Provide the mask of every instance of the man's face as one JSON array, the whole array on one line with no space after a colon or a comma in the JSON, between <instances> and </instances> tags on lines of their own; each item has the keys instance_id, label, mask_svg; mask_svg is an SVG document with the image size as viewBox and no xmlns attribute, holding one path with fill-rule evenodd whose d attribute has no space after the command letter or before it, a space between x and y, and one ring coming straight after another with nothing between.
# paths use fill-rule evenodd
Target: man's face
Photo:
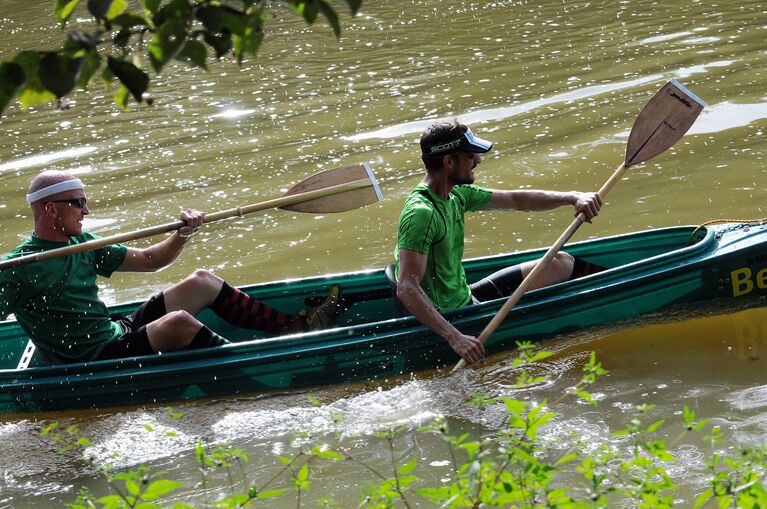
<instances>
[{"instance_id":1,"label":"man's face","mask_svg":"<svg viewBox=\"0 0 767 509\"><path fill-rule=\"evenodd\" d=\"M54 225L56 230L67 236L76 236L82 234L82 220L84 216L89 214L89 210L85 200L85 194L83 190L73 190L56 194L46 200L46 209L49 213L54 214Z\"/></svg>"},{"instance_id":2,"label":"man's face","mask_svg":"<svg viewBox=\"0 0 767 509\"><path fill-rule=\"evenodd\" d=\"M473 184L475 179L474 168L481 162L481 158L478 154L470 152L461 152L455 155L450 156L454 162L452 170L450 174L450 180L453 185Z\"/></svg>"}]
</instances>

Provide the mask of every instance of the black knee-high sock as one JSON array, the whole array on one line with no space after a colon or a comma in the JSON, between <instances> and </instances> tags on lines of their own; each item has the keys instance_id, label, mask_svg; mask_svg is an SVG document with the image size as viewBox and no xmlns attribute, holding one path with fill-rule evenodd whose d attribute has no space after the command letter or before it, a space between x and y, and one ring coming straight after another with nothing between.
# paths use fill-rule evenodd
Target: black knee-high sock
<instances>
[{"instance_id":1,"label":"black knee-high sock","mask_svg":"<svg viewBox=\"0 0 767 509\"><path fill-rule=\"evenodd\" d=\"M261 330L272 333L298 332L305 329L305 321L298 316L287 314L276 310L268 306L261 301L250 296L224 282L222 289L210 307L219 316L233 325L244 328Z\"/></svg>"},{"instance_id":2,"label":"black knee-high sock","mask_svg":"<svg viewBox=\"0 0 767 509\"><path fill-rule=\"evenodd\" d=\"M215 333L207 327L203 326L194 337L187 347L187 349L207 348L208 347L219 346L230 343L229 341Z\"/></svg>"},{"instance_id":3,"label":"black knee-high sock","mask_svg":"<svg viewBox=\"0 0 767 509\"><path fill-rule=\"evenodd\" d=\"M574 264L572 272L569 280L575 279L606 270L606 267L591 263L576 257L574 257Z\"/></svg>"}]
</instances>

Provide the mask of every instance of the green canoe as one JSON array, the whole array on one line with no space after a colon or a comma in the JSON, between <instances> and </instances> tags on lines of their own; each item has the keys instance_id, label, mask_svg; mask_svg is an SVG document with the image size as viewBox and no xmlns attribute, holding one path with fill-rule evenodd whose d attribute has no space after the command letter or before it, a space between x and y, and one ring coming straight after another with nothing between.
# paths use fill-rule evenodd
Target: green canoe
<instances>
[{"instance_id":1,"label":"green canoe","mask_svg":"<svg viewBox=\"0 0 767 509\"><path fill-rule=\"evenodd\" d=\"M336 329L283 337L254 337L252 331L234 328L206 310L200 317L209 327L235 342L222 347L116 360L43 367L36 358L26 370L15 369L28 339L13 320L0 323L0 413L29 412L163 402L293 388L389 376L452 364L459 360L446 343L412 318L399 316L383 269L246 286L242 289L280 309L296 312L325 295L330 284L339 283L350 305ZM767 288L767 225L762 223L745 225L728 223L703 228L690 240L694 227L664 228L568 244L566 251L609 270L527 293L486 344L489 353L511 348L520 340L533 341L631 319L647 313L687 306L702 306L705 300L726 305L765 295ZM478 335L506 299L469 306L446 315L464 333ZM540 257L545 250L533 250L465 261L470 282L502 267ZM113 306L114 314L130 313L138 302Z\"/></svg>"}]
</instances>

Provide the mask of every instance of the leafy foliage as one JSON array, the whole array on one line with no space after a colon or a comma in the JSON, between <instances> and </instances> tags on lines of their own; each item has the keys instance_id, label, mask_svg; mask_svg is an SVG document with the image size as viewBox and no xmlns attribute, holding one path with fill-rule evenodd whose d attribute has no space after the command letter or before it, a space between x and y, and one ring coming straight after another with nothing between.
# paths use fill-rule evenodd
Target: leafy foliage
<instances>
[{"instance_id":1,"label":"leafy foliage","mask_svg":"<svg viewBox=\"0 0 767 509\"><path fill-rule=\"evenodd\" d=\"M628 447L618 449L615 445L582 443L578 438L565 450L540 438L557 416L545 401L536 403L505 397L500 402L475 393L469 405L479 407L497 405L506 410L506 426L493 435L473 439L467 434L453 436L445 419L439 416L417 431L442 437L450 458L451 471L434 486L419 475L420 462L405 425L369 435L368 439L383 440L389 451L388 465L383 468L369 464L369 459L341 453L324 444L307 446L312 437L302 436L300 449L293 457L277 456L282 468L265 482L252 479L244 467L251 461L243 451L227 445L211 446L198 442L195 452L202 479L201 492L207 496L207 486L212 473L225 470L231 492L212 503L201 506L218 508L257 507L262 499L280 498L280 506L300 506L312 490L312 467L323 462L348 462L369 472L373 478L361 488L360 508L416 507L415 496L444 508L498 507L568 509L617 507L668 508L675 506L677 487L668 471L676 460L672 450L689 433L702 432L706 426L688 407L684 407L678 436L669 444L655 436L663 429L673 431L664 419L652 419L653 405L639 405L624 427L613 434L628 438ZM712 446L708 463L708 486L695 498L694 507L742 508L767 507L767 491L763 480L767 469L767 450L763 447L739 447L729 456L716 449L724 443L720 429L714 426L704 440ZM113 473L102 470L111 492L101 498L82 490L75 502L67 505L73 509L134 507L155 508L182 485L161 472L154 473L144 466L127 472ZM61 454L70 454L90 445L73 425L63 429L56 423L50 423L41 432ZM606 372L592 355L584 367L582 379L568 394L576 395ZM549 356L547 352L534 353L528 344L521 344L518 368ZM341 507L331 499L309 500L308 506ZM165 417L175 421L182 416L167 408ZM193 507L180 501L171 506L178 509ZM293 492L296 502L284 500ZM591 396L583 399L596 404ZM311 404L320 405L314 397Z\"/></svg>"},{"instance_id":2,"label":"leafy foliage","mask_svg":"<svg viewBox=\"0 0 767 509\"><path fill-rule=\"evenodd\" d=\"M0 63L0 117L15 97L24 108L56 100L61 104L62 99L78 88L85 90L100 70L105 85L110 85L115 77L119 84L115 97L116 104L124 108L132 97L137 103L151 103L152 99L147 93L152 77L138 62L148 60L155 75L161 73L171 61L177 61L207 70L210 53L219 59L231 54L240 65L247 56L255 56L263 42L268 10L287 5L310 25L316 22L319 14L326 20L336 37L340 37L341 27L338 11L326 0L240 0L236 2L225 2L221 0L140 0L141 12L130 12L127 0L55 0L53 14L63 29L77 9L84 6L97 26L91 31L70 30L62 49L47 51L20 51L11 62ZM352 16L360 9L362 0L344 0ZM147 58L140 58L144 51Z\"/></svg>"}]
</instances>

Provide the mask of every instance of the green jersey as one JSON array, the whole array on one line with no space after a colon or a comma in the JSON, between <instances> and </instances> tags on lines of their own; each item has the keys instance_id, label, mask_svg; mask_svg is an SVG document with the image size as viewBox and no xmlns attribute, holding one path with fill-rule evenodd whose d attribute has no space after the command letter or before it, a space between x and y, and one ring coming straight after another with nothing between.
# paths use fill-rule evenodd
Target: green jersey
<instances>
[{"instance_id":1,"label":"green jersey","mask_svg":"<svg viewBox=\"0 0 767 509\"><path fill-rule=\"evenodd\" d=\"M438 309L443 312L458 308L471 303L471 294L462 264L464 248L464 212L478 210L489 202L493 191L474 185L461 185L453 187L448 199L444 199L430 189L425 183L421 183L409 193L402 210L399 223L397 247L395 251L395 261L398 274L399 264L399 249L406 249L427 255L427 264L424 276L420 285Z\"/></svg>"},{"instance_id":2,"label":"green jersey","mask_svg":"<svg viewBox=\"0 0 767 509\"><path fill-rule=\"evenodd\" d=\"M37 346L65 360L94 360L106 344L120 336L123 332L118 324L112 321L106 306L98 297L97 275L108 277L123 263L128 248L120 244L37 262L0 271L0 321L13 313L22 328ZM83 231L80 236L70 237L67 243L43 240L33 235L8 254L4 259L14 258L25 255L82 243L99 237Z\"/></svg>"}]
</instances>

